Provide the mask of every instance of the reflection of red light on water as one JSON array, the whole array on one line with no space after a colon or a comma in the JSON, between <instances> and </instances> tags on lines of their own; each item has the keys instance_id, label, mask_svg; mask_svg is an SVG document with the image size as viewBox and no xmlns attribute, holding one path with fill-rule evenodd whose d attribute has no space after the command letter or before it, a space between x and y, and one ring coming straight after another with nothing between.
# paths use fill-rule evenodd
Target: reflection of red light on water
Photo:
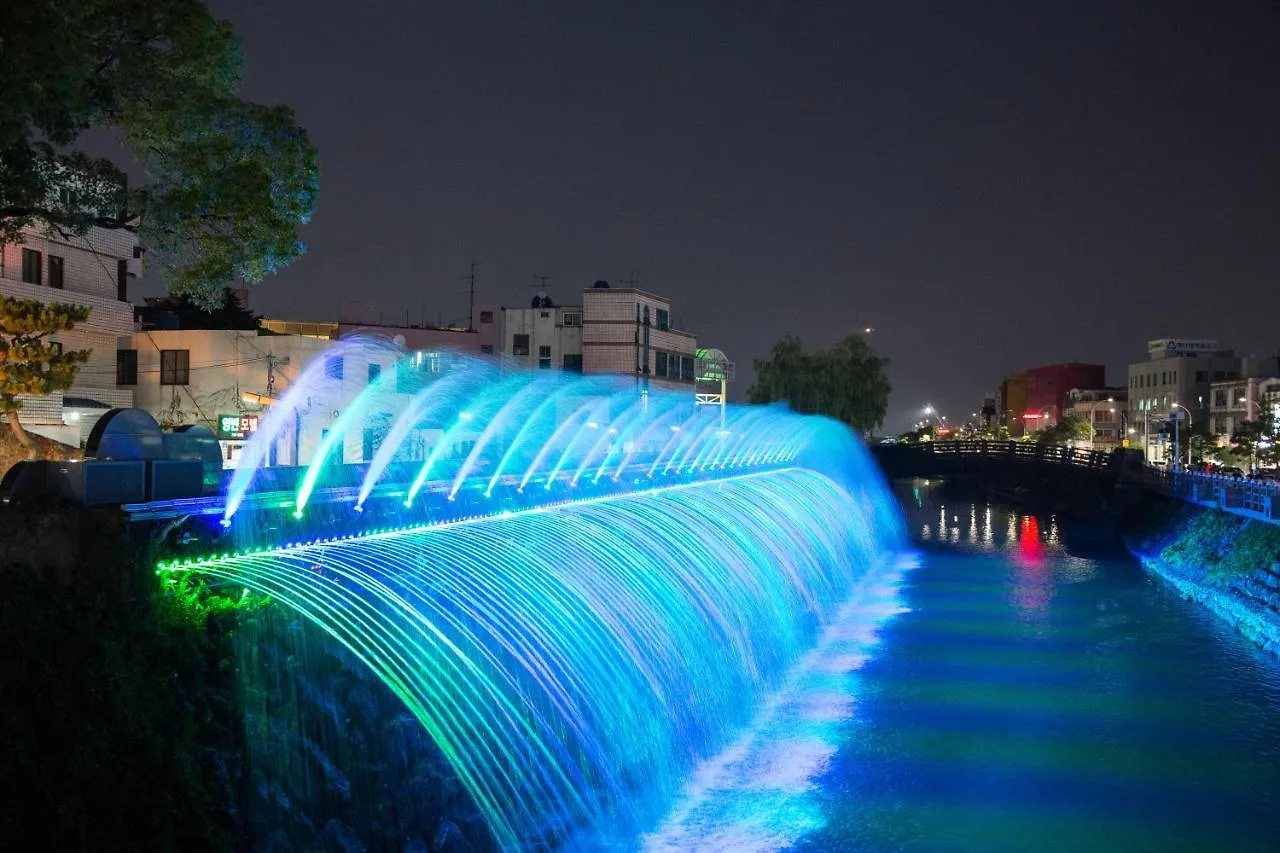
<instances>
[{"instance_id":1,"label":"reflection of red light on water","mask_svg":"<svg viewBox=\"0 0 1280 853\"><path fill-rule=\"evenodd\" d=\"M1040 621L1046 618L1052 591L1051 579L1045 569L1045 546L1041 540L1038 520L1033 516L1022 517L1014 563L1017 577L1015 587L1012 592L1013 602L1027 620Z\"/></svg>"},{"instance_id":2,"label":"reflection of red light on water","mask_svg":"<svg viewBox=\"0 0 1280 853\"><path fill-rule=\"evenodd\" d=\"M1043 556L1044 546L1040 538L1040 532L1038 522L1035 516L1027 516L1022 519L1021 528L1018 544L1018 553L1023 560L1030 563L1038 563Z\"/></svg>"}]
</instances>

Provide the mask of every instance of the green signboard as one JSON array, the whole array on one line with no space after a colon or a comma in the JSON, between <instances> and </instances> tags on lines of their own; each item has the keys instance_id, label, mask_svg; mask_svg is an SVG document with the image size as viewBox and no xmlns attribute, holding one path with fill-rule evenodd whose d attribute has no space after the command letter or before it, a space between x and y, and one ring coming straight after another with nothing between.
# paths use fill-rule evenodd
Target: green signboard
<instances>
[{"instance_id":1,"label":"green signboard","mask_svg":"<svg viewBox=\"0 0 1280 853\"><path fill-rule=\"evenodd\" d=\"M246 438L256 430L258 425L258 415L224 414L219 416L217 423L217 430L218 438L226 440L240 440Z\"/></svg>"}]
</instances>

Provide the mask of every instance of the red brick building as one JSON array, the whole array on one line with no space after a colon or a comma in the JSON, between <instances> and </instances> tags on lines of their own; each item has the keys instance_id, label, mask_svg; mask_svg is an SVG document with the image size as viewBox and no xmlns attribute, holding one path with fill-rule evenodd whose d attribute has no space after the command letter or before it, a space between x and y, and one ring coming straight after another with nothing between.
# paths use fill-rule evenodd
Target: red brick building
<instances>
[{"instance_id":1,"label":"red brick building","mask_svg":"<svg viewBox=\"0 0 1280 853\"><path fill-rule=\"evenodd\" d=\"M1061 420L1067 404L1067 393L1074 388L1105 388L1105 367L1101 365L1074 363L1066 363L1026 369L1026 399L1025 410L1022 414L1028 432L1052 426Z\"/></svg>"}]
</instances>

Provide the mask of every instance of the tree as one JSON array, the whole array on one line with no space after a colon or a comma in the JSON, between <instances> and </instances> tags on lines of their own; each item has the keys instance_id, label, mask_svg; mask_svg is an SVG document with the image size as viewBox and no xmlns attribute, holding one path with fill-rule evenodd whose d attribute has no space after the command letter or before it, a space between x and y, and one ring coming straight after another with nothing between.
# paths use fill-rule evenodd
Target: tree
<instances>
[{"instance_id":1,"label":"tree","mask_svg":"<svg viewBox=\"0 0 1280 853\"><path fill-rule=\"evenodd\" d=\"M201 306L191 295L171 296L155 299L148 299L145 307L140 310L145 322L147 318L159 313L170 313L177 317L179 329L254 330L258 328L259 317L243 305L233 289L225 288L215 307Z\"/></svg>"},{"instance_id":2,"label":"tree","mask_svg":"<svg viewBox=\"0 0 1280 853\"><path fill-rule=\"evenodd\" d=\"M1070 442L1088 440L1092 433L1091 426L1086 419L1073 415L1068 415L1047 429L1035 432L1035 439L1039 444L1064 445Z\"/></svg>"},{"instance_id":3,"label":"tree","mask_svg":"<svg viewBox=\"0 0 1280 853\"><path fill-rule=\"evenodd\" d=\"M1194 431L1188 439L1188 450L1192 459L1208 460L1214 458L1218 453L1220 441L1220 437L1204 431Z\"/></svg>"},{"instance_id":4,"label":"tree","mask_svg":"<svg viewBox=\"0 0 1280 853\"><path fill-rule=\"evenodd\" d=\"M64 351L60 344L48 341L48 335L74 328L75 324L86 320L90 312L88 308L64 303L46 303L0 296L0 410L5 416L17 440L31 457L35 457L35 446L21 425L18 414L23 404L17 395L44 395L67 389L72 385L80 365L88 359L90 352L86 350Z\"/></svg>"},{"instance_id":5,"label":"tree","mask_svg":"<svg viewBox=\"0 0 1280 853\"><path fill-rule=\"evenodd\" d=\"M24 0L0 5L0 209L0 241L21 241L23 228L40 224L62 234L84 234L92 227L137 229L151 261L161 268L171 294L188 295L205 306L216 305L223 287L238 278L252 283L296 259L304 250L296 231L312 214L318 189L316 153L288 107L256 105L237 98L241 77L239 45L228 22L216 20L199 0ZM112 161L69 148L90 127L113 131L148 177L145 184L128 191L124 173Z\"/></svg>"},{"instance_id":6,"label":"tree","mask_svg":"<svg viewBox=\"0 0 1280 853\"><path fill-rule=\"evenodd\" d=\"M885 417L891 385L887 377L888 360L877 356L861 336L851 335L830 349L807 354L798 338L788 335L779 340L772 348L769 359L755 361L756 378L748 392L749 402L756 403L786 401L796 412L825 415L842 421L864 435L878 428Z\"/></svg>"}]
</instances>

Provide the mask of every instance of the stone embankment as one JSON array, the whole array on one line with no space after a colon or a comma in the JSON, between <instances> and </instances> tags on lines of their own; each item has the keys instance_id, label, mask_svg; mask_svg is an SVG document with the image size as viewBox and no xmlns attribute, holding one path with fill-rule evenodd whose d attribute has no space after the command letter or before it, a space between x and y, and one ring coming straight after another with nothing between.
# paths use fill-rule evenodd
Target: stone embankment
<instances>
[{"instance_id":1,"label":"stone embankment","mask_svg":"<svg viewBox=\"0 0 1280 853\"><path fill-rule=\"evenodd\" d=\"M1125 542L1147 568L1163 578L1187 598L1199 602L1224 619L1263 648L1280 655L1280 526L1172 500L1156 499L1130 530Z\"/></svg>"}]
</instances>

